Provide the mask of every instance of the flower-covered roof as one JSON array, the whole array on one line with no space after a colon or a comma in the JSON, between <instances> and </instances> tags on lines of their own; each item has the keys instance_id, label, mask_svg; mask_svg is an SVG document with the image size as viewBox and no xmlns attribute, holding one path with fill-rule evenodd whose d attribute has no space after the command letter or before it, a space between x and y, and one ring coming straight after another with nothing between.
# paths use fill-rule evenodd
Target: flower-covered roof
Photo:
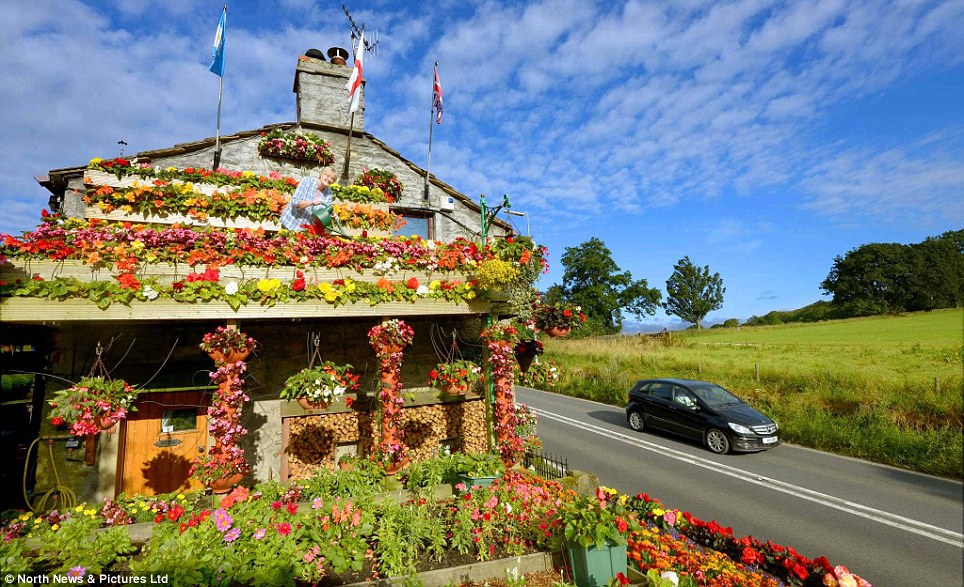
<instances>
[{"instance_id":1,"label":"flower-covered roof","mask_svg":"<svg viewBox=\"0 0 964 587\"><path fill-rule=\"evenodd\" d=\"M389 235L400 224L380 189L366 186L336 186L334 213L348 237L282 230L277 220L298 182L275 173L265 177L246 171L156 168L122 159L92 161L85 173L85 218L64 218L44 212L40 227L19 235L0 235L0 322L76 320L315 317L353 315L473 314L489 311L485 290L480 289L474 275L481 263L494 258L528 268L527 275L537 275L544 262L544 249L523 236L481 244L460 238L450 243Z\"/></svg>"}]
</instances>

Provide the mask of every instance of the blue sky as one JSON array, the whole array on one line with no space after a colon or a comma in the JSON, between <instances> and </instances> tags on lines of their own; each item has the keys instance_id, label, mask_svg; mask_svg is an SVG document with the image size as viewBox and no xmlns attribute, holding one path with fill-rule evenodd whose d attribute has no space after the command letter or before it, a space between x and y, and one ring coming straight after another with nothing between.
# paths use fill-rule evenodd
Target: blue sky
<instances>
[{"instance_id":1,"label":"blue sky","mask_svg":"<svg viewBox=\"0 0 964 587\"><path fill-rule=\"evenodd\" d=\"M528 212L533 237L550 248L551 271L540 285L562 281L561 254L594 236L603 239L621 268L663 290L675 262L684 256L721 274L727 289L723 309L709 314L710 321L796 308L823 298L819 287L835 257L868 242L912 243L964 225L964 3L958 1L756 1L593 2L585 0L530 2L444 0L420 3L377 1L348 3L355 20L378 32L379 54L366 63L366 130L420 165L426 164L432 64L438 59L445 98L444 122L434 132L431 171L470 197L510 195L514 210ZM5 5L2 34L0 113L5 135L0 148L0 233L17 233L34 228L48 196L32 176L118 154L117 140L127 141L126 154L214 136L218 77L208 72L211 44L223 2L204 0L36 0ZM230 1L222 131L228 133L296 119L292 82L297 56L312 47L349 46L347 20L338 1ZM660 311L651 319L651 329L679 322ZM511 218L523 233L526 218Z\"/></svg>"}]
</instances>

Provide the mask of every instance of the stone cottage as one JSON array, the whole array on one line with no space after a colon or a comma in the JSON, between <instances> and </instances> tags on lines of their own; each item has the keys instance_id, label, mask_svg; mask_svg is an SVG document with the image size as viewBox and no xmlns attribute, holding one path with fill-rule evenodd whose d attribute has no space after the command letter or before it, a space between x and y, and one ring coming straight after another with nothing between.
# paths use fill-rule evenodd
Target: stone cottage
<instances>
[{"instance_id":1,"label":"stone cottage","mask_svg":"<svg viewBox=\"0 0 964 587\"><path fill-rule=\"evenodd\" d=\"M413 458L428 458L443 449L485 450L488 406L481 391L452 400L425 386L430 369L452 355L483 361L482 325L510 311L495 295L471 284L485 258L498 258L529 269L541 261L541 249L524 238L512 239L509 225L494 217L483 241L481 206L434 176L424 190L425 171L364 130L364 98L350 129L345 87L351 68L304 55L298 58L294 81L298 120L213 138L138 153L127 161L94 161L89 165L53 170L39 180L51 193L51 209L60 215L21 237L0 234L0 364L4 377L6 443L15 462L7 468L5 506L17 507L25 467L29 494L51 490L56 476L82 500L96 500L124 493L158 494L202 487L187 475L194 458L211 447L206 418L214 387L209 377L213 362L197 347L204 334L225 325L240 329L259 342L248 362L244 389L251 398L240 417L247 432L242 443L255 480L299 478L321 467L332 468L340 454L368 455L378 428L374 395L379 370L366 332L387 318L403 318L415 331L414 342L405 352L402 374L407 440ZM329 144L341 186L348 186L367 169L392 171L405 189L377 214L406 221L394 234L376 229L318 236L281 230L276 216L298 181L324 163L265 154L262 145L269 134L319 139ZM133 411L112 430L82 439L53 428L47 417L51 393L90 373L99 359L110 374L143 390ZM316 348L321 359L353 365L363 381L351 407L340 401L324 412L308 411L277 396L286 379L308 364ZM209 174L218 146L223 173ZM51 456L37 449L52 444Z\"/></svg>"}]
</instances>

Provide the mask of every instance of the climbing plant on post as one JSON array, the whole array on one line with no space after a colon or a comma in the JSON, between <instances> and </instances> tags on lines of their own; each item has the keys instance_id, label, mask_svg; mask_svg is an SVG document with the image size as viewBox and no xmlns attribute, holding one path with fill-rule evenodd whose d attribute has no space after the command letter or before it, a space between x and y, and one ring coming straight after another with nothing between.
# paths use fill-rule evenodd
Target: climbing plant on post
<instances>
[{"instance_id":1,"label":"climbing plant on post","mask_svg":"<svg viewBox=\"0 0 964 587\"><path fill-rule=\"evenodd\" d=\"M500 456L507 467L511 467L517 460L523 451L523 442L516 432L517 420L514 397L514 371L516 363L514 350L519 341L519 332L513 325L505 323L497 323L481 331L481 336L489 353L488 362L491 367L491 377L495 403L493 419L497 446Z\"/></svg>"},{"instance_id":2,"label":"climbing plant on post","mask_svg":"<svg viewBox=\"0 0 964 587\"><path fill-rule=\"evenodd\" d=\"M243 375L246 371L246 359L256 344L254 339L235 329L220 327L214 332L205 334L200 346L215 362L217 369L210 374L212 380L218 387L208 412L208 429L216 444L206 454L197 456L190 475L204 483L216 494L226 493L251 471L250 467L245 458L244 451L238 444L238 440L248 432L240 423L240 414L244 404L251 399L244 392Z\"/></svg>"},{"instance_id":3,"label":"climbing plant on post","mask_svg":"<svg viewBox=\"0 0 964 587\"><path fill-rule=\"evenodd\" d=\"M408 463L407 447L404 443L404 432L402 425L401 369L404 348L412 342L414 335L414 330L402 320L392 319L374 327L369 331L370 343L375 352L380 364L379 396L381 411L381 437L378 447L378 459L388 474L394 474Z\"/></svg>"}]
</instances>

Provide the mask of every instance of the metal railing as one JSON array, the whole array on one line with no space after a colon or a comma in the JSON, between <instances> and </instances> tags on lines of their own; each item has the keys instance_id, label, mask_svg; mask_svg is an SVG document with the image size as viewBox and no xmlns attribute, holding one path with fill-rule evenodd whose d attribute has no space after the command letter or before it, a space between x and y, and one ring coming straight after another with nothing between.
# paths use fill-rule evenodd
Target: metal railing
<instances>
[{"instance_id":1,"label":"metal railing","mask_svg":"<svg viewBox=\"0 0 964 587\"><path fill-rule=\"evenodd\" d=\"M545 453L533 453L527 451L524 456L523 463L525 468L533 471L537 474L545 479L560 479L566 476L569 470L567 459Z\"/></svg>"}]
</instances>

